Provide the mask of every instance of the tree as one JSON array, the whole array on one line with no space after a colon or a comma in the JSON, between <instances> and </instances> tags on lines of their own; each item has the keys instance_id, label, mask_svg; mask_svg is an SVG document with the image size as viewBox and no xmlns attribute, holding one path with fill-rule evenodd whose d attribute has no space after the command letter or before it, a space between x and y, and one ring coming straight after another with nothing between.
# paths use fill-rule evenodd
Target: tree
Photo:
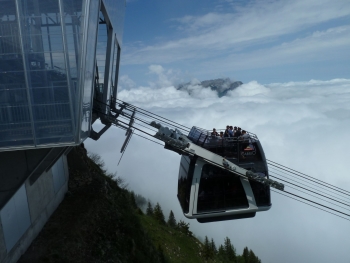
<instances>
[{"instance_id":1,"label":"tree","mask_svg":"<svg viewBox=\"0 0 350 263\"><path fill-rule=\"evenodd\" d=\"M226 256L229 261L234 261L236 258L236 251L234 247L231 243L230 239L227 237L226 236L224 243L224 248Z\"/></svg>"},{"instance_id":2,"label":"tree","mask_svg":"<svg viewBox=\"0 0 350 263\"><path fill-rule=\"evenodd\" d=\"M189 236L192 236L192 232L189 229L189 223L185 223L185 222L181 220L179 221L177 226L180 231L185 234Z\"/></svg>"},{"instance_id":3,"label":"tree","mask_svg":"<svg viewBox=\"0 0 350 263\"><path fill-rule=\"evenodd\" d=\"M135 200L137 205L140 209L144 209L144 208L147 203L147 202L146 198L139 194L136 194L135 196Z\"/></svg>"},{"instance_id":4,"label":"tree","mask_svg":"<svg viewBox=\"0 0 350 263\"><path fill-rule=\"evenodd\" d=\"M135 197L135 194L132 190L130 193L130 201L133 208L137 208Z\"/></svg>"},{"instance_id":5,"label":"tree","mask_svg":"<svg viewBox=\"0 0 350 263\"><path fill-rule=\"evenodd\" d=\"M220 245L218 251L217 255L218 255L219 260L223 262L227 262L227 259L224 247L222 246L224 245Z\"/></svg>"},{"instance_id":6,"label":"tree","mask_svg":"<svg viewBox=\"0 0 350 263\"><path fill-rule=\"evenodd\" d=\"M260 259L256 256L252 250L250 248L249 253L249 261L247 262L252 263L261 263Z\"/></svg>"},{"instance_id":7,"label":"tree","mask_svg":"<svg viewBox=\"0 0 350 263\"><path fill-rule=\"evenodd\" d=\"M170 227L175 228L177 224L175 217L172 211L171 209L167 223Z\"/></svg>"},{"instance_id":8,"label":"tree","mask_svg":"<svg viewBox=\"0 0 350 263\"><path fill-rule=\"evenodd\" d=\"M248 247L245 247L243 251L242 257L244 258L244 262L247 263L261 263L261 261L255 254L251 249L249 251Z\"/></svg>"},{"instance_id":9,"label":"tree","mask_svg":"<svg viewBox=\"0 0 350 263\"><path fill-rule=\"evenodd\" d=\"M105 172L107 171L103 168L105 168L105 164L100 155L99 155L95 153L88 153L88 157L103 171Z\"/></svg>"},{"instance_id":10,"label":"tree","mask_svg":"<svg viewBox=\"0 0 350 263\"><path fill-rule=\"evenodd\" d=\"M157 203L153 210L153 216L156 220L162 224L165 224L165 218L162 210L161 207L158 202Z\"/></svg>"},{"instance_id":11,"label":"tree","mask_svg":"<svg viewBox=\"0 0 350 263\"><path fill-rule=\"evenodd\" d=\"M146 214L150 216L153 216L153 209L151 204L149 200L148 203L148 205L146 210Z\"/></svg>"},{"instance_id":12,"label":"tree","mask_svg":"<svg viewBox=\"0 0 350 263\"><path fill-rule=\"evenodd\" d=\"M214 241L212 237L210 244L211 253L214 255L218 254L217 253L217 249Z\"/></svg>"},{"instance_id":13,"label":"tree","mask_svg":"<svg viewBox=\"0 0 350 263\"><path fill-rule=\"evenodd\" d=\"M249 261L249 252L248 247L245 247L243 251L243 254L242 255L245 261L245 263L248 263Z\"/></svg>"},{"instance_id":14,"label":"tree","mask_svg":"<svg viewBox=\"0 0 350 263\"><path fill-rule=\"evenodd\" d=\"M205 236L205 239L204 244L202 250L203 257L207 260L212 257L212 255L209 241L207 236Z\"/></svg>"}]
</instances>

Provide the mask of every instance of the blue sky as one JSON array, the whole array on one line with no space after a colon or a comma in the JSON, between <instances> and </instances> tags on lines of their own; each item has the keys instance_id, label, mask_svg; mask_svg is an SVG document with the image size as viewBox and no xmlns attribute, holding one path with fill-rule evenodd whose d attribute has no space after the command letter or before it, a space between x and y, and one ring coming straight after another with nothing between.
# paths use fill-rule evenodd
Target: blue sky
<instances>
[{"instance_id":1,"label":"blue sky","mask_svg":"<svg viewBox=\"0 0 350 263\"><path fill-rule=\"evenodd\" d=\"M127 2L120 73L121 77L120 87L127 87L131 80L135 86L146 85L158 76L150 73L149 66L154 65L161 65L166 72L173 75L174 84L188 81L194 78L202 80L225 77L246 82L255 80L261 83L286 82L290 81L327 80L338 78L350 78L350 3L346 1L311 0L305 1L262 1L204 0L198 1L170 0L166 1L156 0L143 1L131 0Z\"/></svg>"}]
</instances>

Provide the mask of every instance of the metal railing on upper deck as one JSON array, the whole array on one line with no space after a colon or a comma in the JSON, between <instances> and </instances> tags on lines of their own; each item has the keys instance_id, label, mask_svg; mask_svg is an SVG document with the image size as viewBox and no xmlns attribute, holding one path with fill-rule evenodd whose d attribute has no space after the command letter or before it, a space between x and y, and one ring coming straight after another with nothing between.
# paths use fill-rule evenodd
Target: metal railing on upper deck
<instances>
[{"instance_id":1,"label":"metal railing on upper deck","mask_svg":"<svg viewBox=\"0 0 350 263\"><path fill-rule=\"evenodd\" d=\"M238 142L248 142L252 143L253 142L258 141L258 137L254 134L249 132L247 132L248 136L246 137L238 136L240 137L223 137L212 135L212 131L207 130L194 126L193 126L189 133L187 137L194 143L197 145L205 147L226 146L231 146L233 143ZM221 131L220 129L219 132Z\"/></svg>"}]
</instances>

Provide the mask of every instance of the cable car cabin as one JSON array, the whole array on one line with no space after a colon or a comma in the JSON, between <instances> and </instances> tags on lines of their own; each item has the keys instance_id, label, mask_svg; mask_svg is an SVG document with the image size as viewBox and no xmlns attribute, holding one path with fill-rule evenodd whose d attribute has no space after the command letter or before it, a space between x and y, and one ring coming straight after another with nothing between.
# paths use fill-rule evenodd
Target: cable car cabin
<instances>
[{"instance_id":1,"label":"cable car cabin","mask_svg":"<svg viewBox=\"0 0 350 263\"><path fill-rule=\"evenodd\" d=\"M270 187L258 182L246 179L235 175L225 169L212 165L202 158L197 156L187 156L183 155L181 158L178 182L178 198L184 214L188 218L195 218L201 223L254 217L257 211L265 211L271 208ZM247 136L239 137L226 137L222 138L210 135L211 133L194 126L187 137L194 143L212 152L224 157L235 164L245 169L253 171L268 179L268 170L265 156L261 145L256 135L249 132Z\"/></svg>"}]
</instances>

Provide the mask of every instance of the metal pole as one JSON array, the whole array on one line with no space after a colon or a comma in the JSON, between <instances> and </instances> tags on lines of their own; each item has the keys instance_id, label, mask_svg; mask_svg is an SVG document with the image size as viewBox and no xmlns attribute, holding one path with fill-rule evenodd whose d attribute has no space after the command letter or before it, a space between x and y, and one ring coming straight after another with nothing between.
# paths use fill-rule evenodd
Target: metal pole
<instances>
[{"instance_id":1,"label":"metal pole","mask_svg":"<svg viewBox=\"0 0 350 263\"><path fill-rule=\"evenodd\" d=\"M16 11L19 30L19 37L21 48L23 64L23 68L24 72L26 89L28 106L31 123L32 135L34 144L34 148L37 145L36 138L34 121L33 110L31 100L31 95L28 78L29 78L27 70L28 66L27 59L25 58L25 54L23 36L23 26L21 22L21 9L20 5L19 0L15 0L16 6Z\"/></svg>"}]
</instances>

